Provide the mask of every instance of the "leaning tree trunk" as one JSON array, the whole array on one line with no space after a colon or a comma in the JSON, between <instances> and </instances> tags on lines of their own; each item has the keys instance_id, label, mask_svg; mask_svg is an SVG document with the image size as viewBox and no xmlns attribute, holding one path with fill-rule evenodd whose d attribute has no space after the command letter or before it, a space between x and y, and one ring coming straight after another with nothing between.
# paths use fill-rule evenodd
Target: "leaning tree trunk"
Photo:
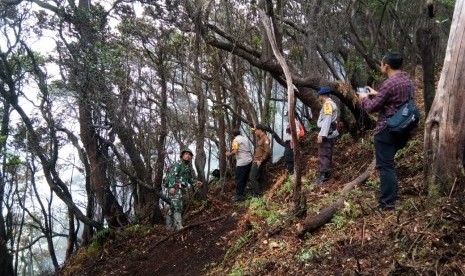
<instances>
[{"instance_id":1,"label":"leaning tree trunk","mask_svg":"<svg viewBox=\"0 0 465 276\"><path fill-rule=\"evenodd\" d=\"M292 82L292 76L285 60L278 48L272 26L273 26L271 19L267 17L263 12L261 15L261 19L265 29L274 54L278 62L282 67L285 74L288 99L288 112L291 131L293 141L297 141L294 144L294 171L295 175L294 180L293 194L294 212L299 214L304 209L305 203L305 198L302 193L301 170L301 156L296 129L294 113L295 105L294 86Z\"/></svg>"},{"instance_id":2,"label":"leaning tree trunk","mask_svg":"<svg viewBox=\"0 0 465 276\"><path fill-rule=\"evenodd\" d=\"M463 160L465 141L465 113L463 107L465 100L465 78L462 76L465 71L465 0L457 0L452 23L443 67L435 99L426 121L425 126L424 161L424 172L425 182L429 189L430 196L434 196L443 193L459 195L463 193L465 188Z\"/></svg>"}]
</instances>

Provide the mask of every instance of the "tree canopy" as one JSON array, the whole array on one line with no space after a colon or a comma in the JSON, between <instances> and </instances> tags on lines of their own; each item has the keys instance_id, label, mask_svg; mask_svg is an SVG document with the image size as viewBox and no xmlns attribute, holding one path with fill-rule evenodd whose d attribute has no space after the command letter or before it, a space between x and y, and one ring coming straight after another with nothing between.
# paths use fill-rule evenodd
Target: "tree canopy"
<instances>
[{"instance_id":1,"label":"tree canopy","mask_svg":"<svg viewBox=\"0 0 465 276\"><path fill-rule=\"evenodd\" d=\"M80 246L88 244L97 231L105 227L116 228L135 223L151 225L164 221L159 204L163 175L167 167L179 158L179 150L186 146L195 148L195 167L198 179L207 183L212 161L218 163L222 176L226 175L228 160L224 153L230 142L232 129L239 128L248 133L250 126L261 123L271 126L276 147L282 143L282 114L287 110L288 90L296 96L295 116L310 126L321 108L315 92L320 86L331 86L342 110L341 119L349 133L356 139L366 130L374 127L374 120L362 110L355 93L355 87L380 84L379 62L386 52L394 50L404 54L407 72L413 72L419 64L433 74L425 74L425 86L434 82L435 73L444 55L455 1L351 1L295 0L225 1L177 0L173 1L5 0L0 3L0 106L2 158L0 184L0 274L11 275L19 269L18 250L33 243L22 238L24 223L31 224L30 235L45 236L55 269L60 265L54 250L53 238L62 235L68 238L68 257ZM277 49L289 68L288 77L273 53L269 38L261 20L264 16L271 21ZM66 210L59 215L50 211L55 204ZM425 31L435 39L431 44L424 40ZM57 231L55 219L65 222L61 230ZM201 197L206 197L209 187L204 185ZM431 103L435 85L427 98ZM295 87L287 87L289 77ZM38 201L40 208L30 203Z\"/></svg>"}]
</instances>

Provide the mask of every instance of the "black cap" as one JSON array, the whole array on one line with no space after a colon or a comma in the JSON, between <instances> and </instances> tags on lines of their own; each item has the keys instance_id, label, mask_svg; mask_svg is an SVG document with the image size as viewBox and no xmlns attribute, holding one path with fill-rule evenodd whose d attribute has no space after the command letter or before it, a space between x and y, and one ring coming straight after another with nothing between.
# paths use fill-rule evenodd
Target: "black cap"
<instances>
[{"instance_id":1,"label":"black cap","mask_svg":"<svg viewBox=\"0 0 465 276\"><path fill-rule=\"evenodd\" d=\"M257 129L267 132L265 131L268 131L268 127L265 127L267 126L261 124L257 124L254 129L254 130Z\"/></svg>"}]
</instances>

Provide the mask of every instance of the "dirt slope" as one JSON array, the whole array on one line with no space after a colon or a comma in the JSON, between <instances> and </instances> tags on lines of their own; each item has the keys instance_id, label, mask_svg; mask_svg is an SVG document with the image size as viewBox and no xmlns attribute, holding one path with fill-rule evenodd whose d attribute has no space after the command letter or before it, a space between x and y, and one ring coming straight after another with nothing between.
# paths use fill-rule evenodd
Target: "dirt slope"
<instances>
[{"instance_id":1,"label":"dirt slope","mask_svg":"<svg viewBox=\"0 0 465 276\"><path fill-rule=\"evenodd\" d=\"M363 184L355 188L345 200L344 208L335 215L330 223L302 238L298 238L296 224L303 220L292 215L292 191L282 163L270 166L266 181L267 192L263 198L235 204L230 201L234 189L232 180L226 181L224 189L220 186L212 186L208 201L192 207L186 222L187 228L179 232L167 232L162 225L151 228L135 227L111 234L107 242L99 250L83 249L65 266L59 275L465 275L465 217L464 202L458 202L446 197L440 199L436 202L427 202L422 181L422 168L423 132L421 128L406 147L397 154L396 161L399 183L399 204L395 211L381 212L376 210L379 182L376 172ZM308 215L312 215L338 198L338 193L344 185L362 173L373 157L372 134L367 132L364 141L354 141L347 136L341 136L335 149L332 179L326 183L318 186L313 184L317 166L315 140L315 132L311 132L303 144L305 167L303 183ZM421 89L417 89L417 101L421 103Z\"/></svg>"},{"instance_id":2,"label":"dirt slope","mask_svg":"<svg viewBox=\"0 0 465 276\"><path fill-rule=\"evenodd\" d=\"M246 211L243 207L232 207L232 202L225 202L213 202L199 210L196 216L185 221L186 228L176 232L165 230L164 226L157 225L152 228L141 227L135 230L131 228L112 233L107 241L100 250L83 249L65 266L59 275L203 275L209 266L221 262L227 249L228 237L233 233L237 226L239 213Z\"/></svg>"}]
</instances>

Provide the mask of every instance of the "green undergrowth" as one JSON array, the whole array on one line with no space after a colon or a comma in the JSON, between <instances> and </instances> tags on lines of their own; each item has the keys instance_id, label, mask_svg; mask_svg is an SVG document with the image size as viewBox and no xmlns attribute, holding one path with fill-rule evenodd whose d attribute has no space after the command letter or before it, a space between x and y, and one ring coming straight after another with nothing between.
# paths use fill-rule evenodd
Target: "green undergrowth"
<instances>
[{"instance_id":1,"label":"green undergrowth","mask_svg":"<svg viewBox=\"0 0 465 276\"><path fill-rule=\"evenodd\" d=\"M255 197L250 200L249 207L249 211L251 215L264 219L269 226L273 225L279 221L281 217L282 206L276 202L271 201L267 202L263 197Z\"/></svg>"},{"instance_id":2,"label":"green undergrowth","mask_svg":"<svg viewBox=\"0 0 465 276\"><path fill-rule=\"evenodd\" d=\"M376 209L380 185L378 173L374 170L370 177L345 195L343 205L328 222L316 231L305 234L301 240L295 237L294 223L283 224L284 229L270 238L267 234L279 221L283 221L290 206L289 200L293 192L293 182L290 176L279 186L271 200L267 201L263 198L254 198L248 201L249 213L252 217L251 221L254 240L251 240L250 232L243 233L232 245L227 254L221 267L216 267L216 272L208 275L277 275L285 270L285 275L304 273L311 276L316 270L323 275L353 275L354 271L364 275L372 271L398 275L432 275L438 271L447 271L446 275L460 275L454 272L465 271L461 261L465 259L465 249L460 239L465 237L459 224L449 221L443 212L446 199L438 198L433 205L419 192L409 193L412 186L420 185L415 179L420 179L423 159L422 150L422 137L414 137L396 156L396 166L400 184L399 191L400 199L394 211L381 212ZM311 193L312 197L307 203L307 216L313 216L326 207L336 202L340 197L339 191L322 194L321 187L309 184L307 188L303 181L304 193ZM353 168L365 164L367 160L350 159L343 173L353 174ZM373 143L364 143L363 145L357 144L353 151L358 154L358 150L373 152ZM272 249L264 244L266 240L275 242ZM351 269L353 262L358 262L357 266ZM288 221L298 222L303 220L295 219ZM321 267L328 268L321 273ZM441 262L439 268L434 266ZM340 265L346 262L350 265Z\"/></svg>"},{"instance_id":3,"label":"green undergrowth","mask_svg":"<svg viewBox=\"0 0 465 276\"><path fill-rule=\"evenodd\" d=\"M97 233L92 239L90 245L91 248L98 250L102 248L104 244L108 241L112 230L108 228L104 228L98 232Z\"/></svg>"}]
</instances>

